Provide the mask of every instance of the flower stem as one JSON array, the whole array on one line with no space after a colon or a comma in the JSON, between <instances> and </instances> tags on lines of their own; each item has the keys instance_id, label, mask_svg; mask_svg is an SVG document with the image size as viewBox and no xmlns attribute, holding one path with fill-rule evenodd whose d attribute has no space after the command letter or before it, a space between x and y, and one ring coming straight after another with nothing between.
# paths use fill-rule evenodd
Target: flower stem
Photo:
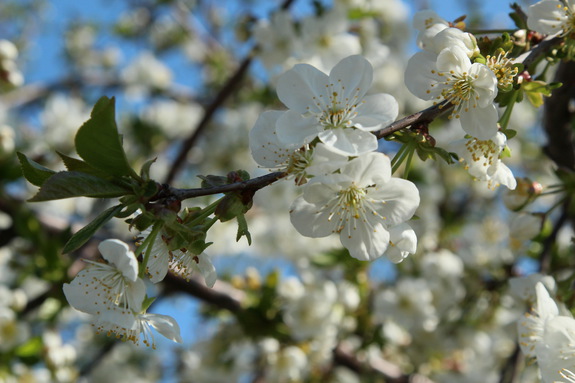
<instances>
[{"instance_id":1,"label":"flower stem","mask_svg":"<svg viewBox=\"0 0 575 383\"><path fill-rule=\"evenodd\" d=\"M507 127L509 123L513 108L516 102L518 95L518 91L513 91L513 96L512 94L511 99L505 110L505 111L499 121L499 123L501 127L502 130L507 129Z\"/></svg>"},{"instance_id":2,"label":"flower stem","mask_svg":"<svg viewBox=\"0 0 575 383\"><path fill-rule=\"evenodd\" d=\"M191 227L200 224L208 217L212 214L213 214L217 207L223 197L222 197L209 205L203 209L201 213L192 220L192 221L186 224Z\"/></svg>"},{"instance_id":3,"label":"flower stem","mask_svg":"<svg viewBox=\"0 0 575 383\"><path fill-rule=\"evenodd\" d=\"M406 156L408 153L408 147L411 146L407 144L403 144L391 161L392 169L392 174L394 174L400 166L403 161L405 160Z\"/></svg>"},{"instance_id":4,"label":"flower stem","mask_svg":"<svg viewBox=\"0 0 575 383\"><path fill-rule=\"evenodd\" d=\"M408 156L406 162L403 178L406 179L408 178L409 172L411 167L413 156L415 152L415 146L413 145L409 145L409 149Z\"/></svg>"}]
</instances>

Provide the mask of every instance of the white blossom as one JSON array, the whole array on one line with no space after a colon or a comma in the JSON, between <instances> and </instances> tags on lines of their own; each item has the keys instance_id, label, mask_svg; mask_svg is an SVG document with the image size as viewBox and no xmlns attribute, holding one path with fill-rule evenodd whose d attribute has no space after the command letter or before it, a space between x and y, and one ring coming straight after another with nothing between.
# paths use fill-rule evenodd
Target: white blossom
<instances>
[{"instance_id":1,"label":"white blossom","mask_svg":"<svg viewBox=\"0 0 575 383\"><path fill-rule=\"evenodd\" d=\"M276 123L276 132L279 141L289 147L300 147L311 142L317 137L332 150L344 155L357 156L377 149L377 139L371 132L391 122L398 116L398 103L391 95L383 94L366 95L372 81L372 67L366 59L358 55L345 58L336 65L328 75L308 64L298 64L279 78L277 90L279 99L290 109L279 117Z\"/></svg>"},{"instance_id":2,"label":"white blossom","mask_svg":"<svg viewBox=\"0 0 575 383\"><path fill-rule=\"evenodd\" d=\"M86 261L90 264L86 268L79 272L70 284L64 284L63 289L69 303L77 310L94 315L98 315L108 310L112 310L119 306L131 310L139 311L145 295L145 288L144 283L138 276L138 263L133 253L126 244L119 240L113 239L101 242L98 247L103 257L109 263Z\"/></svg>"},{"instance_id":3,"label":"white blossom","mask_svg":"<svg viewBox=\"0 0 575 383\"><path fill-rule=\"evenodd\" d=\"M419 203L419 193L414 184L406 180L391 177L391 170L389 158L381 153L368 153L350 161L340 169L340 173L314 177L304 188L303 195L295 200L290 211L292 224L302 235L310 237L324 237L334 233L339 234L342 245L348 249L352 257L362 260L372 260L383 255L389 247L390 235L390 228L406 221L412 217Z\"/></svg>"},{"instance_id":4,"label":"white blossom","mask_svg":"<svg viewBox=\"0 0 575 383\"><path fill-rule=\"evenodd\" d=\"M493 137L483 140L473 137L457 141L452 143L453 149L460 157L460 161L465 163L465 167L469 174L479 181L483 181L487 183L488 188L495 189L500 185L504 185L511 190L515 189L517 182L511 171L501 160L501 155L506 145L506 137L502 132L497 132Z\"/></svg>"},{"instance_id":5,"label":"white blossom","mask_svg":"<svg viewBox=\"0 0 575 383\"><path fill-rule=\"evenodd\" d=\"M432 100L437 103L447 100L454 106L449 117L460 120L462 128L473 137L484 140L493 137L497 132L498 113L493 101L497 94L497 77L486 65L479 63L472 63L464 50L458 46L444 48L438 55L429 51L418 52L409 59L405 74L405 82L408 89L415 95L424 100Z\"/></svg>"}]
</instances>

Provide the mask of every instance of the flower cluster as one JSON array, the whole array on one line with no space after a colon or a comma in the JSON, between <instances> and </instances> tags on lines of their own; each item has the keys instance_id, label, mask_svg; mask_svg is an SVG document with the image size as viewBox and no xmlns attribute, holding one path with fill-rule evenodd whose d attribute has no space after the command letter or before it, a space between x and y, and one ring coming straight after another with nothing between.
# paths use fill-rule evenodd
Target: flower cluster
<instances>
[{"instance_id":1,"label":"flower cluster","mask_svg":"<svg viewBox=\"0 0 575 383\"><path fill-rule=\"evenodd\" d=\"M517 71L504 53L494 57L487 56L486 64L472 61L480 53L474 36L451 26L432 11L422 11L414 16L414 27L419 30L418 43L425 50L415 54L408 62L405 74L405 82L408 89L416 96L424 100L434 100L434 105L446 102L452 107L449 118L459 121L466 134L466 139L455 143L457 153L475 179L487 182L489 188L494 188L502 184L512 190L517 184L510 170L501 161L501 155L506 146L506 137L498 131L498 113L494 101L498 93L498 87L507 87L512 83ZM445 103L439 107L448 107Z\"/></svg>"},{"instance_id":2,"label":"flower cluster","mask_svg":"<svg viewBox=\"0 0 575 383\"><path fill-rule=\"evenodd\" d=\"M389 157L375 151L379 144L372 132L390 123L397 117L398 107L396 100L388 94L367 95L372 79L372 68L369 62L361 56L356 55L345 58L336 65L328 75L308 64L299 64L279 77L277 93L281 101L288 107L288 111L269 111L262 114L250 133L250 144L253 157L260 166L284 170L294 176L297 184L303 185L303 194L294 201L290 211L292 224L302 235L310 237L324 237L334 233L339 234L341 242L355 259L372 260L385 254L396 263L415 251L416 239L414 232L405 222L412 217L419 203L419 193L414 184L408 181L392 177Z\"/></svg>"},{"instance_id":3,"label":"flower cluster","mask_svg":"<svg viewBox=\"0 0 575 383\"><path fill-rule=\"evenodd\" d=\"M138 262L134 254L124 242L114 239L102 241L98 247L105 261L101 262L85 261L90 264L84 269L68 284L64 284L64 293L69 303L76 309L93 316L93 322L98 331L110 334L114 333L118 337L125 341L130 341L138 344L142 334L144 344L155 348L155 342L151 329L153 328L169 339L181 343L180 330L176 320L166 315L147 313L147 307L151 304L151 300L146 297L146 288L143 279L139 277Z\"/></svg>"}]
</instances>

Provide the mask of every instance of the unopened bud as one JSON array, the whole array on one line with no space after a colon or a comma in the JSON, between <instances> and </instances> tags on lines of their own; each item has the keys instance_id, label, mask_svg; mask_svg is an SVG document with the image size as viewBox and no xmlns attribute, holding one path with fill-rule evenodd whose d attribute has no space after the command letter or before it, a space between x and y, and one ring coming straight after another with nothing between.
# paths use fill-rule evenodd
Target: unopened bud
<instances>
[{"instance_id":1,"label":"unopened bud","mask_svg":"<svg viewBox=\"0 0 575 383\"><path fill-rule=\"evenodd\" d=\"M537 198L542 193L542 185L539 183L528 178L517 178L517 187L513 190L508 190L503 196L503 202L508 209L514 211L518 211Z\"/></svg>"}]
</instances>

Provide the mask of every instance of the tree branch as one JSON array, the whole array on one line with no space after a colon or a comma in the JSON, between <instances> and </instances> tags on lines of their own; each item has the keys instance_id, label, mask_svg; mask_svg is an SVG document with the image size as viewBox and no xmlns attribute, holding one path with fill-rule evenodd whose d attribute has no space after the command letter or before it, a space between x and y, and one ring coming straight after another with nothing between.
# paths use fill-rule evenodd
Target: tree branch
<instances>
[{"instance_id":1,"label":"tree branch","mask_svg":"<svg viewBox=\"0 0 575 383\"><path fill-rule=\"evenodd\" d=\"M285 172L275 172L248 180L224 185L215 187L205 188L179 189L168 186L168 190L164 192L166 195L160 195L159 198L168 197L174 197L180 201L196 197L238 191L252 190L256 191L275 182L276 181L285 177L289 174Z\"/></svg>"}]
</instances>

